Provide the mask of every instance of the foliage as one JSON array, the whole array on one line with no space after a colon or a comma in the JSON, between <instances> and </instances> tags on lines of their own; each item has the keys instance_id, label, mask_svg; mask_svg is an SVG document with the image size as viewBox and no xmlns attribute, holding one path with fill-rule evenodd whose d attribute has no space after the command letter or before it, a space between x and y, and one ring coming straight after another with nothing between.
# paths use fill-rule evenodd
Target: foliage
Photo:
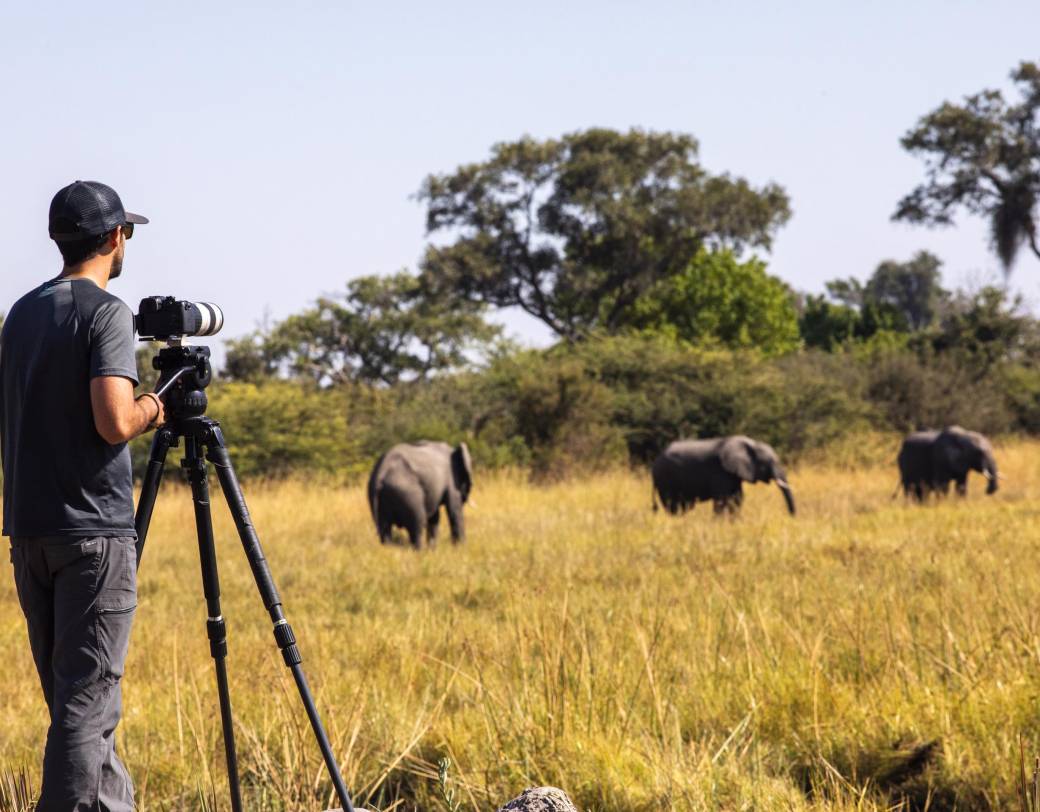
<instances>
[{"instance_id":1,"label":"foliage","mask_svg":"<svg viewBox=\"0 0 1040 812\"><path fill-rule=\"evenodd\" d=\"M906 343L896 336L917 333L928 329L948 310L951 294L940 285L940 259L925 251L920 251L907 262L888 260L881 262L865 283L853 277L835 279L826 283L827 296L806 296L802 302L799 317L799 329L806 346L832 351L855 342L880 341L898 345Z\"/></svg>"},{"instance_id":2,"label":"foliage","mask_svg":"<svg viewBox=\"0 0 1040 812\"><path fill-rule=\"evenodd\" d=\"M209 401L208 413L220 422L226 436L237 473L244 478L281 478L291 473L312 474L341 477L359 474L362 457L359 446L348 430L349 402L346 389L320 390L289 381L270 381L259 384L240 382L214 384L208 389ZM140 476L147 462L151 435L144 435L133 442L131 447L135 470ZM180 455L175 448L168 455L168 468Z\"/></svg>"},{"instance_id":3,"label":"foliage","mask_svg":"<svg viewBox=\"0 0 1040 812\"><path fill-rule=\"evenodd\" d=\"M966 366L974 370L977 377L984 377L1000 362L1031 362L1040 348L1040 339L1035 321L1022 312L1022 302L1019 296L1009 300L1006 290L988 285L972 295L961 293L950 304L939 325L917 337L915 343L929 348L938 355L955 355Z\"/></svg>"},{"instance_id":4,"label":"foliage","mask_svg":"<svg viewBox=\"0 0 1040 812\"><path fill-rule=\"evenodd\" d=\"M363 276L350 281L342 298L321 297L312 308L292 316L270 328L229 343L225 372L233 380L255 381L275 375L279 370L324 385L358 381L391 385L406 379L424 378L431 373L462 367L470 360L468 354L496 337L499 329L484 322L478 304L451 302L426 293L417 277L404 271L388 276Z\"/></svg>"},{"instance_id":5,"label":"foliage","mask_svg":"<svg viewBox=\"0 0 1040 812\"><path fill-rule=\"evenodd\" d=\"M1013 413L1009 407L1007 393L994 381L979 378L972 369L950 356L923 357L915 352L878 349L859 354L857 367L863 382L863 396L875 412L874 425L903 432L960 424L988 433L997 434L1015 429Z\"/></svg>"},{"instance_id":6,"label":"foliage","mask_svg":"<svg viewBox=\"0 0 1040 812\"><path fill-rule=\"evenodd\" d=\"M153 342L141 342L135 350L135 356L140 386L139 391L153 391L157 382L159 375L152 362L159 349L158 345Z\"/></svg>"},{"instance_id":7,"label":"foliage","mask_svg":"<svg viewBox=\"0 0 1040 812\"><path fill-rule=\"evenodd\" d=\"M918 331L929 327L936 319L949 296L948 292L942 288L940 270L942 263L938 258L926 251L919 251L911 260L904 262L889 260L880 263L864 287L862 295L864 305L873 305L879 308L888 308L897 314L908 331Z\"/></svg>"},{"instance_id":8,"label":"foliage","mask_svg":"<svg viewBox=\"0 0 1040 812\"><path fill-rule=\"evenodd\" d=\"M708 173L697 161L697 141L689 135L631 130L627 134L605 129L593 129L539 142L529 137L494 146L489 160L459 167L454 173L428 176L418 195L427 205L427 232L447 237L447 245L431 245L423 261L423 278L429 289L465 301L521 309L548 325L557 335L572 341L597 328L612 331L624 324L635 301L654 285L682 272L701 247L769 248L775 231L791 216L787 195L774 183L757 190L742 179Z\"/></svg>"},{"instance_id":9,"label":"foliage","mask_svg":"<svg viewBox=\"0 0 1040 812\"><path fill-rule=\"evenodd\" d=\"M833 351L851 343L866 341L885 336L891 337L901 332L895 315L890 309L867 303L858 308L830 302L824 297L810 295L804 300L798 323L801 337L807 347Z\"/></svg>"},{"instance_id":10,"label":"foliage","mask_svg":"<svg viewBox=\"0 0 1040 812\"><path fill-rule=\"evenodd\" d=\"M893 219L929 225L950 225L958 208L989 219L992 246L1006 269L1010 269L1022 244L1026 242L1036 256L1040 257L1036 231L1036 208L1040 191L1040 64L1023 61L1010 75L1021 91L1021 100L1016 104L1009 103L999 90L986 90L967 97L961 105L946 102L923 118L901 140L905 149L925 160L926 180L900 201Z\"/></svg>"},{"instance_id":11,"label":"foliage","mask_svg":"<svg viewBox=\"0 0 1040 812\"><path fill-rule=\"evenodd\" d=\"M759 349L768 354L777 354L797 349L801 343L798 320L791 291L782 281L766 273L766 264L755 258L742 263L728 250L713 252L701 249L682 271L656 284L635 302L627 319L628 325L694 344L717 344L733 349Z\"/></svg>"},{"instance_id":12,"label":"foliage","mask_svg":"<svg viewBox=\"0 0 1040 812\"><path fill-rule=\"evenodd\" d=\"M862 430L905 431L956 422L992 434L1040 430L1040 343L1034 323L1019 314L1000 290L985 289L973 297L957 296L938 325L911 335L884 330L830 347L772 355L758 350L700 346L651 332L589 336L586 341L540 350L510 350L495 354L481 367L390 387L358 382L327 388L291 381L213 383L209 413L226 425L235 461L244 476L281 477L294 473L317 472L348 480L364 474L380 454L396 442L429 439L468 443L478 468L522 467L539 479L556 479L625 462L646 464L675 438L745 433L766 440L791 459L813 454ZM134 461L139 472L148 452L146 437L135 442Z\"/></svg>"}]
</instances>

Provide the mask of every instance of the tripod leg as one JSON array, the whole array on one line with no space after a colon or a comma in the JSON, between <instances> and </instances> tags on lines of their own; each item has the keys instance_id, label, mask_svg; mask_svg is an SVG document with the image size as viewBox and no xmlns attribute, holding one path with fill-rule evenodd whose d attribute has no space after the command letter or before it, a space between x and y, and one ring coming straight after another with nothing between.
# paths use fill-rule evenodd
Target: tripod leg
<instances>
[{"instance_id":1,"label":"tripod leg","mask_svg":"<svg viewBox=\"0 0 1040 812\"><path fill-rule=\"evenodd\" d=\"M314 733L340 802L343 812L355 812L301 665L302 659L292 630L283 611L280 598L251 520L242 490L231 463L219 426L213 423L206 441L207 457L214 465L220 484L236 525L260 595L274 625L274 635L286 664L291 670Z\"/></svg>"},{"instance_id":2,"label":"tripod leg","mask_svg":"<svg viewBox=\"0 0 1040 812\"><path fill-rule=\"evenodd\" d=\"M143 481L141 493L135 518L137 566L140 566L143 550L160 484L162 479L165 461L168 450L175 440L175 435L170 429L160 428L155 433L151 446L150 457Z\"/></svg>"},{"instance_id":3,"label":"tripod leg","mask_svg":"<svg viewBox=\"0 0 1040 812\"><path fill-rule=\"evenodd\" d=\"M219 580L216 560L206 465L197 438L185 436L185 455L182 465L187 471L191 486L199 546L202 577L208 615L207 634L216 670L218 694L232 807L233 812L241 812L242 808L226 663L227 650L225 621L221 613Z\"/></svg>"}]
</instances>

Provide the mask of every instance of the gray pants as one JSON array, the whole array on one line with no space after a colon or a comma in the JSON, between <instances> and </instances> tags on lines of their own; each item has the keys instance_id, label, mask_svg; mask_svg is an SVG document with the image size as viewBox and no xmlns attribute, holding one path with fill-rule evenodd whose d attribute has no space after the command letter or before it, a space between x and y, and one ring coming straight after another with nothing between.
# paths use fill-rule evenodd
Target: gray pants
<instances>
[{"instance_id":1,"label":"gray pants","mask_svg":"<svg viewBox=\"0 0 1040 812\"><path fill-rule=\"evenodd\" d=\"M11 555L20 604L26 617L31 649L51 718L44 755L42 789L36 812L126 812L134 808L132 781L115 751L114 732L122 713L120 687L136 603L136 554L133 537L42 537L11 539Z\"/></svg>"}]
</instances>

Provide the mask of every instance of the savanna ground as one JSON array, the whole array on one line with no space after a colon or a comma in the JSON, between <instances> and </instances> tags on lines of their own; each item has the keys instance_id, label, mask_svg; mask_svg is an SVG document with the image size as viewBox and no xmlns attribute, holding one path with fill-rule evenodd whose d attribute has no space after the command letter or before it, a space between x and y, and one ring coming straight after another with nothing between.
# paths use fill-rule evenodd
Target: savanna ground
<instances>
[{"instance_id":1,"label":"savanna ground","mask_svg":"<svg viewBox=\"0 0 1040 812\"><path fill-rule=\"evenodd\" d=\"M252 513L304 654L304 662L356 801L381 809L446 809L436 763L450 757L449 784L461 809L492 810L530 784L558 784L585 810L750 809L1022 808L1022 768L1040 748L1040 525L1040 442L997 445L1005 485L995 497L984 497L981 478L971 481L969 498L921 508L893 499L895 442L877 440L869 468L848 468L840 451L790 472L800 515L789 519L776 488L751 487L740 520L714 520L707 505L679 519L651 511L648 476L626 470L548 486L533 486L517 474L480 478L467 514L470 541L455 549L445 538L432 554L377 544L361 489L291 483L246 487ZM135 777L142 811L228 808L216 701L188 492L176 484L163 489L140 575L140 601L125 684L125 716L118 744ZM225 616L229 617L230 669L247 809L319 810L332 805L329 783L224 507L215 503ZM11 578L0 578L0 643L6 662L0 682L0 764L36 779L45 715Z\"/></svg>"}]
</instances>

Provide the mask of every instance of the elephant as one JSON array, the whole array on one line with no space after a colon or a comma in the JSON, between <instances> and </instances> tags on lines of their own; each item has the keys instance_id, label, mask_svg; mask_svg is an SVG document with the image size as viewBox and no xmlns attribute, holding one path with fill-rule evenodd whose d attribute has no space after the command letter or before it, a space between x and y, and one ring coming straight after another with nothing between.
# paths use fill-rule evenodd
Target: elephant
<instances>
[{"instance_id":1,"label":"elephant","mask_svg":"<svg viewBox=\"0 0 1040 812\"><path fill-rule=\"evenodd\" d=\"M988 480L987 494L993 494L998 488L999 474L991 445L984 435L955 426L949 426L940 431L921 431L910 434L904 439L897 459L904 495L922 501L931 493L948 494L950 481L955 482L955 492L962 497L966 494L968 471L974 470L983 474Z\"/></svg>"},{"instance_id":2,"label":"elephant","mask_svg":"<svg viewBox=\"0 0 1040 812\"><path fill-rule=\"evenodd\" d=\"M768 444L740 435L716 438L674 441L655 461L652 467L653 489L653 510L657 510L657 494L666 509L673 514L692 509L697 501L713 501L716 516L726 510L736 514L743 500L743 483L775 481L782 492L790 515L796 514L794 498L776 453Z\"/></svg>"},{"instance_id":3,"label":"elephant","mask_svg":"<svg viewBox=\"0 0 1040 812\"><path fill-rule=\"evenodd\" d=\"M417 549L421 548L423 528L425 525L428 547L436 544L441 505L447 510L453 543L465 541L463 506L468 499L472 486L472 464L469 450L464 442L454 448L443 442L421 441L395 445L376 462L368 481L368 496L371 512L381 543L389 543L393 526L402 527L407 533L411 544Z\"/></svg>"}]
</instances>

